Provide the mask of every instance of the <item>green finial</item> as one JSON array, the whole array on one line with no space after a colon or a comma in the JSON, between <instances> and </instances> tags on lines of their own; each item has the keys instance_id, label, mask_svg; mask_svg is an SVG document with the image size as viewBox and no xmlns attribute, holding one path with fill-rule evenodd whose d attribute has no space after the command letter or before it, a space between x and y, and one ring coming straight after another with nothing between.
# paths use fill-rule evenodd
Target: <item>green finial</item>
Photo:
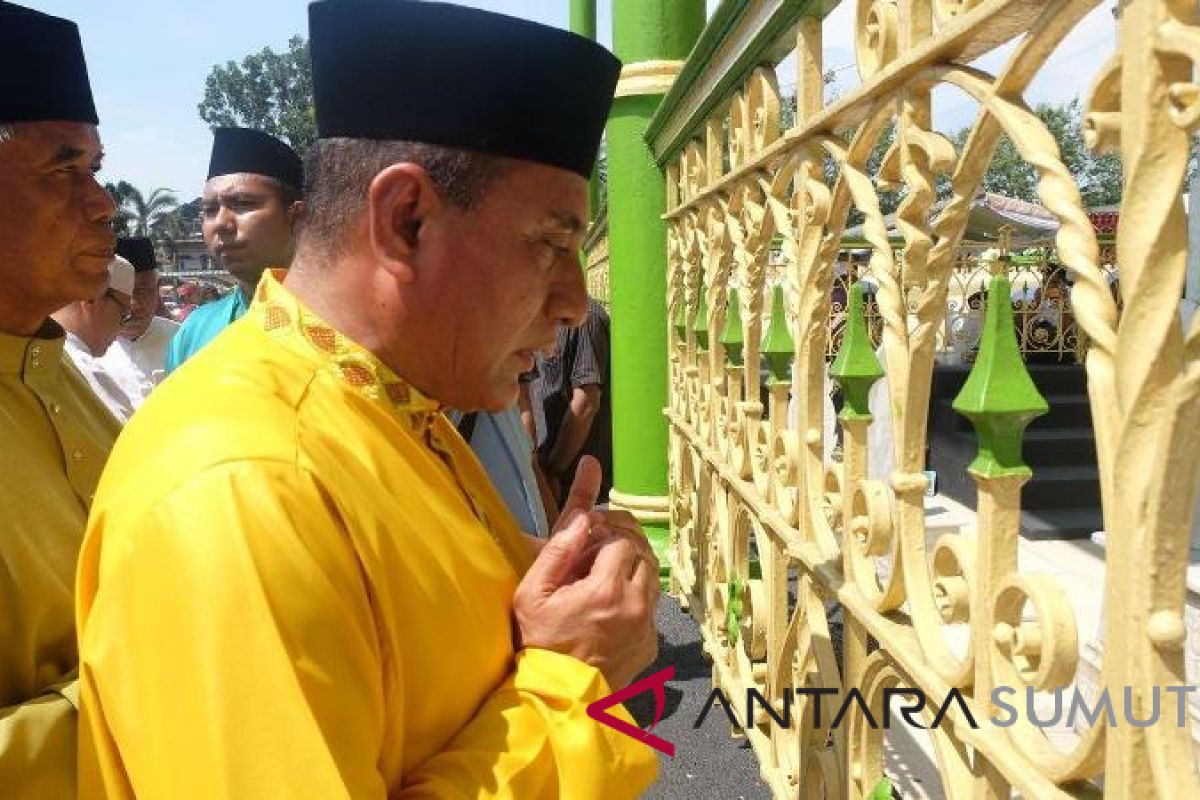
<instances>
[{"instance_id":1,"label":"green finial","mask_svg":"<svg viewBox=\"0 0 1200 800\"><path fill-rule=\"evenodd\" d=\"M702 288L699 293L699 298L692 327L698 347L702 352L708 350L708 316L707 291Z\"/></svg>"},{"instance_id":2,"label":"green finial","mask_svg":"<svg viewBox=\"0 0 1200 800\"><path fill-rule=\"evenodd\" d=\"M735 578L728 583L728 599L726 619L725 623L727 636L731 645L737 645L740 637L740 627L743 611L743 594L744 586L740 580Z\"/></svg>"},{"instance_id":3,"label":"green finial","mask_svg":"<svg viewBox=\"0 0 1200 800\"><path fill-rule=\"evenodd\" d=\"M728 302L724 328L719 340L723 345L727 361L732 365L739 366L743 363L744 340L738 293L736 289L730 288L728 295Z\"/></svg>"},{"instance_id":4,"label":"green finial","mask_svg":"<svg viewBox=\"0 0 1200 800\"><path fill-rule=\"evenodd\" d=\"M771 320L762 342L762 351L770 369L774 381L782 382L788 379L794 352L794 342L788 330L785 308L783 286L775 285L773 293Z\"/></svg>"},{"instance_id":5,"label":"green finial","mask_svg":"<svg viewBox=\"0 0 1200 800\"><path fill-rule=\"evenodd\" d=\"M968 470L981 477L997 477L1033 474L1021 458L1023 431L1032 420L1048 411L1048 405L1035 386L1026 368L1016 339L1011 303L1011 285L1006 276L992 277L988 292L988 304L978 356L968 378L953 404L953 408L972 422L979 440L979 452Z\"/></svg>"},{"instance_id":6,"label":"green finial","mask_svg":"<svg viewBox=\"0 0 1200 800\"><path fill-rule=\"evenodd\" d=\"M838 418L844 420L872 420L869 403L870 389L885 373L876 356L868 330L865 315L864 289L861 281L857 281L850 288L848 315L840 350L830 368L830 376L836 380L843 393L844 403Z\"/></svg>"}]
</instances>

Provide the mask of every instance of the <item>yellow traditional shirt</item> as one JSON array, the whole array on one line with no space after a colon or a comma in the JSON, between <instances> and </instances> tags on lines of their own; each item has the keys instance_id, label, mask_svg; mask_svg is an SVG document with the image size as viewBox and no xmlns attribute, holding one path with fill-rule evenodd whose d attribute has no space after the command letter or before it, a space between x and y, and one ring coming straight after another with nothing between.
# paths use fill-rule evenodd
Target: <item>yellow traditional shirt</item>
<instances>
[{"instance_id":1,"label":"yellow traditional shirt","mask_svg":"<svg viewBox=\"0 0 1200 800\"><path fill-rule=\"evenodd\" d=\"M268 273L248 314L162 384L125 429L102 479L81 557L77 608L81 653L81 797L156 799L502 797L622 798L636 796L657 774L652 751L586 717L586 706L610 691L598 670L567 656L535 649L514 652L511 615L513 591L532 559L531 550L473 455L435 403L410 387L371 355L310 313Z\"/></svg>"},{"instance_id":2,"label":"yellow traditional shirt","mask_svg":"<svg viewBox=\"0 0 1200 800\"><path fill-rule=\"evenodd\" d=\"M74 576L88 508L109 450L119 430L116 422L64 355L64 333L58 325L48 321L38 335L26 338L0 333L0 797L27 800L75 798L77 659L73 598Z\"/></svg>"}]
</instances>

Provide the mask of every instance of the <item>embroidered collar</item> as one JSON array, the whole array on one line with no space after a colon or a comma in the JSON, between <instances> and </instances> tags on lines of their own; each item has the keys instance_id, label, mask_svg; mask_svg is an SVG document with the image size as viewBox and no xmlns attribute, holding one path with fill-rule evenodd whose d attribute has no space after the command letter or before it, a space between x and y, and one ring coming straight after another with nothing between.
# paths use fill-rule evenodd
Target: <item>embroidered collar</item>
<instances>
[{"instance_id":1,"label":"embroidered collar","mask_svg":"<svg viewBox=\"0 0 1200 800\"><path fill-rule=\"evenodd\" d=\"M326 359L342 380L359 393L373 400L387 403L399 411L425 417L441 411L438 402L424 395L397 375L369 351L334 328L302 304L281 282L286 270L266 270L257 288L249 313L270 337L295 340L309 352Z\"/></svg>"}]
</instances>

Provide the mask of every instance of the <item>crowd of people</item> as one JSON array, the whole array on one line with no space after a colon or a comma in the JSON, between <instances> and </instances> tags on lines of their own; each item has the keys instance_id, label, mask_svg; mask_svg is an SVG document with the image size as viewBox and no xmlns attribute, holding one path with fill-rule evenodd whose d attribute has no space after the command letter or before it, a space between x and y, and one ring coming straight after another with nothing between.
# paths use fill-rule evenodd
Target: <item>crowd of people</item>
<instances>
[{"instance_id":1,"label":"crowd of people","mask_svg":"<svg viewBox=\"0 0 1200 800\"><path fill-rule=\"evenodd\" d=\"M659 564L632 514L607 508L612 461L608 314L585 293L578 252L588 219L587 186L621 67L610 52L583 37L510 17L446 4L393 0L316 0L309 9L317 143L304 155L262 130L216 129L200 207L205 245L235 283L223 296L197 284L165 283L150 239L113 236L114 203L96 180L104 152L80 36L74 23L0 0L0 358L0 798L631 797L655 779L654 751L587 716L587 705L629 684L655 657Z\"/></svg>"},{"instance_id":2,"label":"crowd of people","mask_svg":"<svg viewBox=\"0 0 1200 800\"><path fill-rule=\"evenodd\" d=\"M177 323L182 323L195 308L220 298L229 286L224 281L196 279L172 280L164 278L160 281L157 315Z\"/></svg>"}]
</instances>

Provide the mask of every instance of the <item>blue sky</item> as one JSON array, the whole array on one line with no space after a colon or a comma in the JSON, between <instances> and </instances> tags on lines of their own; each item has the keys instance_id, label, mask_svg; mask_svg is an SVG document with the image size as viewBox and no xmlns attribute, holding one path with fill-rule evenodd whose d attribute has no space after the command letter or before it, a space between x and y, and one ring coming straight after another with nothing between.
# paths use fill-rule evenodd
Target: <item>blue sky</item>
<instances>
[{"instance_id":1,"label":"blue sky","mask_svg":"<svg viewBox=\"0 0 1200 800\"><path fill-rule=\"evenodd\" d=\"M307 0L41 0L15 0L21 4L74 20L79 25L107 153L104 180L126 179L145 191L162 185L176 191L183 200L198 195L203 184L211 141L210 132L195 110L203 95L204 80L213 66L269 47L282 50L291 36L307 33ZM569 6L567 0L470 0L463 4L518 16L568 28ZM607 1L597 27L606 32L610 30Z\"/></svg>"},{"instance_id":2,"label":"blue sky","mask_svg":"<svg viewBox=\"0 0 1200 800\"><path fill-rule=\"evenodd\" d=\"M22 4L75 20L80 27L108 156L102 178L110 180L126 179L145 191L161 186L175 190L183 200L197 196L203 183L211 137L195 110L203 94L204 80L213 65L239 59L266 46L281 50L292 35L305 33L308 0L84 0L16 0ZM1090 80L1113 47L1115 30L1110 10L1113 0L1105 0L1061 46L1048 67L1026 96L1031 103L1063 100L1086 92ZM515 15L564 28L568 26L569 0L456 0L462 4ZM844 0L825 22L825 68L844 67L853 63L852 30L855 2ZM970 123L975 106L947 89L935 95L935 124L950 131ZM598 39L611 45L610 0L598 0ZM855 69L839 69L834 91L845 95L858 83ZM997 69L1004 51L980 61L980 67ZM784 64L780 82L786 85L793 70ZM718 0L707 0L710 13Z\"/></svg>"}]
</instances>

